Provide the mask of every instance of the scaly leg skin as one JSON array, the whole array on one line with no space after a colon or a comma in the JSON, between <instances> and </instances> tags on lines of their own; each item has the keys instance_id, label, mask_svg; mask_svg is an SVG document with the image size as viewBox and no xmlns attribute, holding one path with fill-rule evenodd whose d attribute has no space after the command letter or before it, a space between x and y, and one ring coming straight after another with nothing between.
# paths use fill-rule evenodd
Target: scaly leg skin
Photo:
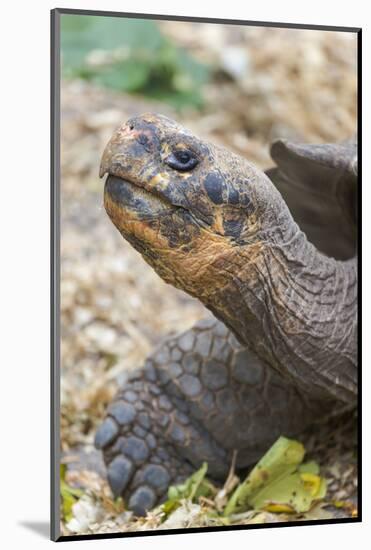
<instances>
[{"instance_id":1,"label":"scaly leg skin","mask_svg":"<svg viewBox=\"0 0 371 550\"><path fill-rule=\"evenodd\" d=\"M135 372L109 405L106 418L96 433L95 446L103 451L108 481L115 497L122 496L130 509L138 515L142 515L165 497L169 485L181 482L205 461L208 463L208 475L215 479L224 479L228 472L233 451L237 450L237 468L246 467L258 460L275 440L281 435L291 436L297 434L331 408L332 404L310 400L287 380L258 358L253 352L239 344L231 332L215 318L207 318L188 331L165 342L146 362L143 368Z\"/></svg>"}]
</instances>

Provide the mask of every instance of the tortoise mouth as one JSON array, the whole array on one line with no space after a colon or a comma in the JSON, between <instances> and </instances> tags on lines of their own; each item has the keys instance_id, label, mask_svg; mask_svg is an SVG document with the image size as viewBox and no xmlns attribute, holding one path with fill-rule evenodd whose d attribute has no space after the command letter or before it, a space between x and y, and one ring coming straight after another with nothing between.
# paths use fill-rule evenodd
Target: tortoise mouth
<instances>
[{"instance_id":1,"label":"tortoise mouth","mask_svg":"<svg viewBox=\"0 0 371 550\"><path fill-rule=\"evenodd\" d=\"M126 227L129 221L133 219L151 224L157 220L169 220L182 219L182 225L194 226L199 228L210 229L210 223L202 219L190 209L178 204L173 204L166 195L156 188L152 187L149 189L137 182L108 173L105 183L104 194L104 205L107 213L115 225L121 228Z\"/></svg>"},{"instance_id":2,"label":"tortoise mouth","mask_svg":"<svg viewBox=\"0 0 371 550\"><path fill-rule=\"evenodd\" d=\"M152 217L156 217L161 214L168 213L180 207L174 205L156 189L149 190L128 179L125 179L108 173L105 183L104 195L112 201L119 207L127 211L132 211L144 218Z\"/></svg>"}]
</instances>

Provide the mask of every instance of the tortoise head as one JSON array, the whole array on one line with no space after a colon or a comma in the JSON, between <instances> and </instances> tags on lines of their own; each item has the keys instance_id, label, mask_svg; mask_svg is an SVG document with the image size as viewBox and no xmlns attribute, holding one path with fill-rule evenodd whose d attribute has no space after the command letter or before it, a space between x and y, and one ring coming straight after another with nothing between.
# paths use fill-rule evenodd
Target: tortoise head
<instances>
[{"instance_id":1,"label":"tortoise head","mask_svg":"<svg viewBox=\"0 0 371 550\"><path fill-rule=\"evenodd\" d=\"M105 149L101 163L100 176L109 173L105 184L104 203L107 213L120 232L144 257L163 279L193 294L199 295L200 286L212 288L222 264L234 262L241 246L256 245L261 205L256 190L257 171L243 159L196 137L189 131L166 117L152 114L146 114L132 119L117 129Z\"/></svg>"}]
</instances>

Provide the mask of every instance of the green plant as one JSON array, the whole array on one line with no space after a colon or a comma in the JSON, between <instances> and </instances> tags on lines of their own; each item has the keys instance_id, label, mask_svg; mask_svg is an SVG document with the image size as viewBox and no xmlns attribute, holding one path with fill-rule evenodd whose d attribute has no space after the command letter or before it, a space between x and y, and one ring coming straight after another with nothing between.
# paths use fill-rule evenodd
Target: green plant
<instances>
[{"instance_id":1,"label":"green plant","mask_svg":"<svg viewBox=\"0 0 371 550\"><path fill-rule=\"evenodd\" d=\"M149 20L88 16L62 15L61 27L62 74L66 78L82 78L103 86L129 93L139 93L145 96L168 102L178 108L186 106L201 107L203 103L201 89L209 75L209 68L198 62L184 50L175 46L170 40L163 36L155 22Z\"/></svg>"}]
</instances>

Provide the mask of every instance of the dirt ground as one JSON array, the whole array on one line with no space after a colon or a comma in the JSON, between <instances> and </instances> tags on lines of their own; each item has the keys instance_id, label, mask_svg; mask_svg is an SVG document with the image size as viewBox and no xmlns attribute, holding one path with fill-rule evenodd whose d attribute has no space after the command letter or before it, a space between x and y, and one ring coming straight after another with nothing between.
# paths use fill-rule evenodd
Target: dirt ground
<instances>
[{"instance_id":1,"label":"dirt ground","mask_svg":"<svg viewBox=\"0 0 371 550\"><path fill-rule=\"evenodd\" d=\"M205 91L207 102L203 112L176 113L167 105L98 88L82 81L62 82L61 173L61 447L67 462L73 460L73 453L78 449L92 454L94 433L104 414L105 409L127 371L139 367L161 338L188 328L206 312L198 301L164 283L120 236L106 216L102 203L103 182L97 178L101 154L115 127L133 115L149 111L159 112L177 119L201 136L224 145L265 169L270 166L269 143L274 137L283 136L306 141L337 141L349 137L356 129L356 61L355 38L336 33L283 31L272 34L271 30L195 25L192 33L184 33L182 27L175 23L165 31L198 57L218 64L221 72ZM63 534L159 528L161 521L155 513L139 521L112 500L104 477L88 466L82 471L68 471L67 482L84 487L86 493L75 513L75 523L62 524ZM356 492L355 418L347 416L345 420L334 420L331 429L321 428L306 436L307 449L324 466L322 471L329 480L329 496L338 501L354 500ZM195 526L203 524L199 514L190 509L186 525ZM280 515L269 514L259 519L263 522L288 520ZM235 520L240 523L257 522L252 515ZM314 513L313 518L323 518L327 512L318 508ZM350 504L343 514L356 515L355 509Z\"/></svg>"}]
</instances>

